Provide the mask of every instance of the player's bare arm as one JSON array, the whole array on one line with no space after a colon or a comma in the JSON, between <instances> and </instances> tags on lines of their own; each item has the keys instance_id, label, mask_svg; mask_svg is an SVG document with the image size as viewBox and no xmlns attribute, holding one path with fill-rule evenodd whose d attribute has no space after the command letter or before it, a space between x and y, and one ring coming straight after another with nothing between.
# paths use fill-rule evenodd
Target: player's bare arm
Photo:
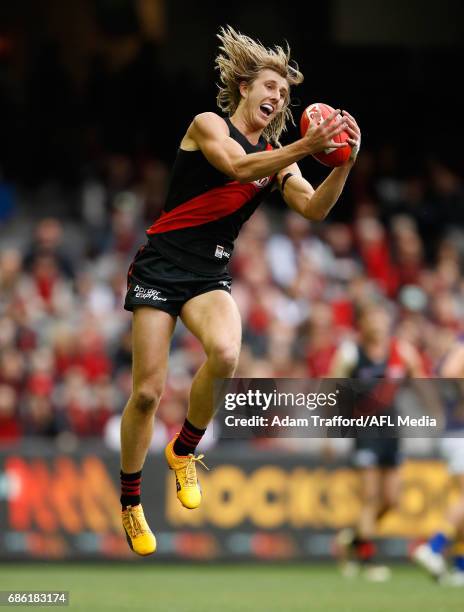
<instances>
[{"instance_id":1,"label":"player's bare arm","mask_svg":"<svg viewBox=\"0 0 464 612\"><path fill-rule=\"evenodd\" d=\"M407 367L408 371L408 375L412 378L423 378L426 376L420 355L416 348L411 344L404 340L398 340L398 349Z\"/></svg>"},{"instance_id":2,"label":"player's bare arm","mask_svg":"<svg viewBox=\"0 0 464 612\"><path fill-rule=\"evenodd\" d=\"M307 219L314 221L320 221L326 218L330 211L338 200L348 177L350 169L347 165L334 169L315 191L311 185L302 175L297 165L293 164L278 173L278 180L281 187L286 175L291 174L285 181L284 188L281 190L284 200L288 206Z\"/></svg>"},{"instance_id":3,"label":"player's bare arm","mask_svg":"<svg viewBox=\"0 0 464 612\"><path fill-rule=\"evenodd\" d=\"M440 369L440 375L445 378L463 378L464 350L464 344L459 343L452 349L446 357Z\"/></svg>"},{"instance_id":4,"label":"player's bare arm","mask_svg":"<svg viewBox=\"0 0 464 612\"><path fill-rule=\"evenodd\" d=\"M346 341L341 344L336 351L332 359L328 375L329 378L349 378L353 371L354 366L356 362L358 349L354 342Z\"/></svg>"},{"instance_id":5,"label":"player's bare arm","mask_svg":"<svg viewBox=\"0 0 464 612\"><path fill-rule=\"evenodd\" d=\"M242 183L251 182L271 175L313 153L320 151L329 146L343 147L345 143L331 143L333 137L348 127L343 120L335 124L329 124L335 116L339 115L341 111L337 110L325 121L313 129L308 131L304 137L286 146L273 150L259 152L247 155L242 147L229 136L229 132L226 122L217 114L210 112L197 115L190 126L181 144L181 148L200 149L211 164L226 175Z\"/></svg>"},{"instance_id":6,"label":"player's bare arm","mask_svg":"<svg viewBox=\"0 0 464 612\"><path fill-rule=\"evenodd\" d=\"M351 137L346 141L352 146L352 153L349 159L343 166L334 168L328 176L315 191L312 186L302 175L296 163L281 170L278 174L278 181L285 202L290 207L308 220L319 221L324 220L340 197L350 171L355 161L360 146L361 134L355 119L345 111L342 112L346 122L345 130ZM307 133L316 129L310 126Z\"/></svg>"}]
</instances>

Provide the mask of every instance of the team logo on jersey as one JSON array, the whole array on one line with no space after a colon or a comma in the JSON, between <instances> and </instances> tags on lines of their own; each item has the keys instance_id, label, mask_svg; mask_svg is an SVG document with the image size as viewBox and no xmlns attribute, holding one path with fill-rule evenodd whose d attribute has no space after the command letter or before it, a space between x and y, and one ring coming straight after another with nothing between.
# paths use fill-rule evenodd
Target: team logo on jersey
<instances>
[{"instance_id":1,"label":"team logo on jersey","mask_svg":"<svg viewBox=\"0 0 464 612\"><path fill-rule=\"evenodd\" d=\"M227 252L222 245L218 245L216 246L215 257L216 257L220 259L224 258L229 259L230 257L230 253Z\"/></svg>"},{"instance_id":2,"label":"team logo on jersey","mask_svg":"<svg viewBox=\"0 0 464 612\"><path fill-rule=\"evenodd\" d=\"M259 189L261 189L267 186L271 180L270 177L264 177L264 178L253 181L252 184L256 186Z\"/></svg>"}]
</instances>

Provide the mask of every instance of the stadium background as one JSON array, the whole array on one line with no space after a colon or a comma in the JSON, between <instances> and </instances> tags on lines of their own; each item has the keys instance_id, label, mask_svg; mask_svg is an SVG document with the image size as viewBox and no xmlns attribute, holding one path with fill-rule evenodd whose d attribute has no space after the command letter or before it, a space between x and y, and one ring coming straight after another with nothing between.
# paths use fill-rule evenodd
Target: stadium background
<instances>
[{"instance_id":1,"label":"stadium background","mask_svg":"<svg viewBox=\"0 0 464 612\"><path fill-rule=\"evenodd\" d=\"M0 559L124 558L129 555L119 529L117 491L119 417L130 390L130 315L122 309L126 270L148 227L161 210L170 166L182 133L195 113L215 109L214 59L218 26L228 23L270 45L288 40L306 80L294 95L296 121L305 105L318 99L350 110L363 130L363 148L340 201L325 223L311 224L286 211L278 193L244 227L233 258L234 292L244 320L244 343L238 375L248 377L323 377L338 342L355 334L355 307L375 296L386 296L397 314L396 334L416 344L430 373L456 332L462 329L464 288L461 277L464 220L460 118L456 90L463 59L463 8L460 2L326 2L311 5L308 15L277 2L236 2L229 8L210 2L147 0L77 0L71 3L23 0L0 5ZM356 477L349 468L350 446L346 441L278 440L241 443L208 438L204 443L213 472L203 477L212 501L200 512L186 516L165 494L172 486L159 455L167 439L183 420L192 373L203 358L198 344L179 324L173 342L169 375L146 472L145 500L160 536L160 559L317 559L329 556L332 531L354 521L359 504ZM382 523L385 557L406 558L409 539L427 535L436 525L454 490L430 440L405 440L405 481L399 510ZM316 185L327 172L311 158L300 163L305 175ZM300 496L291 495L292 478L303 473L307 487ZM291 126L283 142L297 138L297 129ZM226 474L221 487L214 473Z\"/></svg>"}]
</instances>

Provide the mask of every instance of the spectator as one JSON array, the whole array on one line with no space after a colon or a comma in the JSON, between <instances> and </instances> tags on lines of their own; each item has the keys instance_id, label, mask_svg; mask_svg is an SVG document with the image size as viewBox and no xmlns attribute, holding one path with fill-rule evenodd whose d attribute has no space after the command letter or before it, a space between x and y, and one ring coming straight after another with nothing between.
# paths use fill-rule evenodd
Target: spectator
<instances>
[{"instance_id":1,"label":"spectator","mask_svg":"<svg viewBox=\"0 0 464 612\"><path fill-rule=\"evenodd\" d=\"M74 276L74 271L71 257L66 251L63 238L63 227L61 221L55 218L45 218L38 223L35 230L34 237L24 257L24 263L27 270L31 269L38 258L43 256L47 262L53 261L58 271L66 277L71 278Z\"/></svg>"},{"instance_id":2,"label":"spectator","mask_svg":"<svg viewBox=\"0 0 464 612\"><path fill-rule=\"evenodd\" d=\"M0 443L10 443L18 441L22 435L22 427L19 420L17 412L17 394L13 387L4 384L0 384Z\"/></svg>"}]
</instances>

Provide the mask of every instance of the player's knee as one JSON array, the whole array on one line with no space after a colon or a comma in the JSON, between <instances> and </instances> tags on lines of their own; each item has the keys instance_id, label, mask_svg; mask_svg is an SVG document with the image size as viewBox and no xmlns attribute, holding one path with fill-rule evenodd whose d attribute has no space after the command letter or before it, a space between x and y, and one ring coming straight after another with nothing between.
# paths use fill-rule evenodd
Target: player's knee
<instances>
[{"instance_id":1,"label":"player's knee","mask_svg":"<svg viewBox=\"0 0 464 612\"><path fill-rule=\"evenodd\" d=\"M137 411L143 414L154 414L158 406L161 397L162 389L157 387L156 385L137 388L135 388L132 394L133 404Z\"/></svg>"},{"instance_id":2,"label":"player's knee","mask_svg":"<svg viewBox=\"0 0 464 612\"><path fill-rule=\"evenodd\" d=\"M209 352L208 356L211 362L215 375L219 377L228 377L233 375L238 365L239 353L240 352L239 347L229 344L216 344Z\"/></svg>"}]
</instances>

